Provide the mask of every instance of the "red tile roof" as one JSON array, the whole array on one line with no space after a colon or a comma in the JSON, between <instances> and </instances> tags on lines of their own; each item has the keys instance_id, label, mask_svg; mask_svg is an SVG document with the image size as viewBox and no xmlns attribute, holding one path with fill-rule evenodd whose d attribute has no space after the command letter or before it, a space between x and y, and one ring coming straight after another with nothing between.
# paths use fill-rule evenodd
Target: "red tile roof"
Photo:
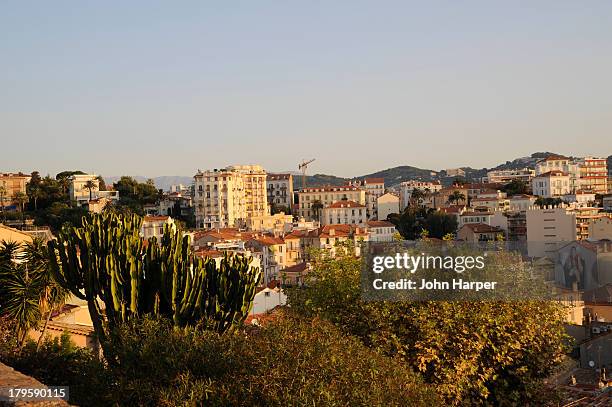
<instances>
[{"instance_id":1,"label":"red tile roof","mask_svg":"<svg viewBox=\"0 0 612 407\"><path fill-rule=\"evenodd\" d=\"M388 221L380 220L373 220L367 222L367 226L372 227L394 227L394 224Z\"/></svg>"},{"instance_id":2,"label":"red tile roof","mask_svg":"<svg viewBox=\"0 0 612 407\"><path fill-rule=\"evenodd\" d=\"M356 202L350 200L346 200L342 201L343 200L335 202L328 206L328 208L362 208L366 205L362 205Z\"/></svg>"},{"instance_id":3,"label":"red tile roof","mask_svg":"<svg viewBox=\"0 0 612 407\"><path fill-rule=\"evenodd\" d=\"M466 227L470 228L473 232L478 233L503 233L503 230L498 227L496 227L481 223L469 223L464 225L464 227Z\"/></svg>"},{"instance_id":4,"label":"red tile roof","mask_svg":"<svg viewBox=\"0 0 612 407\"><path fill-rule=\"evenodd\" d=\"M365 181L366 184L384 184L384 178L366 178Z\"/></svg>"}]
</instances>

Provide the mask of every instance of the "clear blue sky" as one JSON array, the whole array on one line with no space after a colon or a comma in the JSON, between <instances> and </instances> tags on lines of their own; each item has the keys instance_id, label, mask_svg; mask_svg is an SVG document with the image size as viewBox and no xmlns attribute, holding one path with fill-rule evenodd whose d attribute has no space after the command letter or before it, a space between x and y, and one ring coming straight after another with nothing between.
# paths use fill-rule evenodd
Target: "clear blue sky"
<instances>
[{"instance_id":1,"label":"clear blue sky","mask_svg":"<svg viewBox=\"0 0 612 407\"><path fill-rule=\"evenodd\" d=\"M157 1L0 1L0 171L35 170L50 174L65 169L80 169L108 175L192 175L199 168L213 168L235 163L260 163L270 170L295 170L301 158L317 158L310 171L355 176L402 164L434 169L467 165L475 167L489 166L537 151L551 150L570 155L612 155L612 1L450 1L446 2L332 1L155 2Z\"/></svg>"}]
</instances>

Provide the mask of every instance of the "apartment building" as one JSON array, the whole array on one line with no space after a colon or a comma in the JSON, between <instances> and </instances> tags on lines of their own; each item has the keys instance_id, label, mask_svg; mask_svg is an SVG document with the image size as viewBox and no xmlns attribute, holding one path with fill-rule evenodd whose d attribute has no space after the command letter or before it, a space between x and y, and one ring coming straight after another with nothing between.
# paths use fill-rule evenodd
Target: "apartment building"
<instances>
[{"instance_id":1,"label":"apartment building","mask_svg":"<svg viewBox=\"0 0 612 407\"><path fill-rule=\"evenodd\" d=\"M530 257L548 257L554 261L557 249L565 243L577 240L577 235L576 214L564 207L543 208L543 209L534 207L526 210L526 221L528 248L528 253Z\"/></svg>"},{"instance_id":2,"label":"apartment building","mask_svg":"<svg viewBox=\"0 0 612 407\"><path fill-rule=\"evenodd\" d=\"M433 195L433 208L442 208L450 206L454 204L461 205L466 205L468 200L468 188L461 186L453 186L449 187L443 188ZM456 191L457 192L463 196L463 198L456 201L452 200L452 197Z\"/></svg>"},{"instance_id":3,"label":"apartment building","mask_svg":"<svg viewBox=\"0 0 612 407\"><path fill-rule=\"evenodd\" d=\"M510 206L510 201L508 198L492 197L481 197L477 198L473 198L470 203L473 208L480 208L492 211L505 211L509 210Z\"/></svg>"},{"instance_id":4,"label":"apartment building","mask_svg":"<svg viewBox=\"0 0 612 407\"><path fill-rule=\"evenodd\" d=\"M552 155L537 162L535 172L537 176L548 173L552 171L557 172L562 172L567 174L569 178L569 184L568 182L569 192L567 193L572 193L579 189L580 189L580 172L579 165L570 158L558 155Z\"/></svg>"},{"instance_id":5,"label":"apartment building","mask_svg":"<svg viewBox=\"0 0 612 407\"><path fill-rule=\"evenodd\" d=\"M111 202L119 200L119 191L100 191L99 176L95 174L74 174L69 179L69 193L71 201L76 201L77 205L82 206L88 206L90 200L98 200L103 198ZM89 187L91 181L91 190Z\"/></svg>"},{"instance_id":6,"label":"apartment building","mask_svg":"<svg viewBox=\"0 0 612 407\"><path fill-rule=\"evenodd\" d=\"M386 193L377 198L377 204L378 220L385 220L391 213L400 213L400 199L397 195L390 193Z\"/></svg>"},{"instance_id":7,"label":"apartment building","mask_svg":"<svg viewBox=\"0 0 612 407\"><path fill-rule=\"evenodd\" d=\"M579 161L578 166L579 164L580 178L579 182L581 190L590 191L599 194L606 194L608 190L608 176L607 159L605 158L585 157Z\"/></svg>"},{"instance_id":8,"label":"apartment building","mask_svg":"<svg viewBox=\"0 0 612 407\"><path fill-rule=\"evenodd\" d=\"M514 195L509 198L509 206L508 211L525 211L534 205L537 197L530 195L521 194L519 195Z\"/></svg>"},{"instance_id":9,"label":"apartment building","mask_svg":"<svg viewBox=\"0 0 612 407\"><path fill-rule=\"evenodd\" d=\"M374 242L389 242L393 241L395 233L397 232L395 225L390 222L382 220L376 220L374 221L368 221L367 226L369 234L369 241Z\"/></svg>"},{"instance_id":10,"label":"apartment building","mask_svg":"<svg viewBox=\"0 0 612 407\"><path fill-rule=\"evenodd\" d=\"M283 206L292 209L294 204L294 199L293 178L292 174L267 174L267 194L268 204L270 205L274 204L278 206Z\"/></svg>"},{"instance_id":11,"label":"apartment building","mask_svg":"<svg viewBox=\"0 0 612 407\"><path fill-rule=\"evenodd\" d=\"M487 172L486 181L492 183L499 183L504 184L509 183L513 181L520 181L524 182L528 185L530 185L532 178L536 175L534 170L527 168L515 170L495 170Z\"/></svg>"},{"instance_id":12,"label":"apartment building","mask_svg":"<svg viewBox=\"0 0 612 407\"><path fill-rule=\"evenodd\" d=\"M345 185L343 186L332 186L305 188L298 192L297 215L303 217L308 220L314 220L318 221L322 213L322 209L329 206L334 203L343 200L348 200L353 201L361 205L366 205L366 200L365 189L352 185Z\"/></svg>"},{"instance_id":13,"label":"apartment building","mask_svg":"<svg viewBox=\"0 0 612 407\"><path fill-rule=\"evenodd\" d=\"M475 211L465 211L458 215L458 229L461 229L464 225L469 224L483 224L491 226L496 227L505 231L508 230L508 222L507 218L502 211L497 211L483 212Z\"/></svg>"},{"instance_id":14,"label":"apartment building","mask_svg":"<svg viewBox=\"0 0 612 407\"><path fill-rule=\"evenodd\" d=\"M14 206L14 202L13 202L15 195L19 193L26 194L26 186L29 182L32 176L21 173L0 173L0 207Z\"/></svg>"},{"instance_id":15,"label":"apartment building","mask_svg":"<svg viewBox=\"0 0 612 407\"><path fill-rule=\"evenodd\" d=\"M323 225L340 224L345 224L365 226L367 219L367 210L366 206L350 200L340 200L322 209L321 224Z\"/></svg>"},{"instance_id":16,"label":"apartment building","mask_svg":"<svg viewBox=\"0 0 612 407\"><path fill-rule=\"evenodd\" d=\"M278 235L290 232L293 227L293 216L289 214L285 214L284 211L273 215L267 215L250 217L246 221L246 226L247 230L257 232L266 232Z\"/></svg>"},{"instance_id":17,"label":"apartment building","mask_svg":"<svg viewBox=\"0 0 612 407\"><path fill-rule=\"evenodd\" d=\"M505 231L497 227L480 223L470 223L462 226L457 233L457 239L464 242L474 243L497 240L499 236L505 237Z\"/></svg>"},{"instance_id":18,"label":"apartment building","mask_svg":"<svg viewBox=\"0 0 612 407\"><path fill-rule=\"evenodd\" d=\"M577 190L575 193L566 195L562 197L563 201L567 203L572 204L579 207L585 207L592 206L596 199L596 195L594 192L587 190L585 191L581 190Z\"/></svg>"},{"instance_id":19,"label":"apartment building","mask_svg":"<svg viewBox=\"0 0 612 407\"><path fill-rule=\"evenodd\" d=\"M243 227L248 218L267 215L269 211L267 200L266 181L267 175L264 169L258 165L237 165L219 169L200 171L194 176L195 184L195 193L194 200L197 228L210 228Z\"/></svg>"},{"instance_id":20,"label":"apartment building","mask_svg":"<svg viewBox=\"0 0 612 407\"><path fill-rule=\"evenodd\" d=\"M282 238L265 235L256 235L245 241L245 248L249 250L261 259L261 263L263 274L263 279L262 283L266 285L272 281L278 279L280 275L280 270L284 269L287 265L286 260L286 243Z\"/></svg>"},{"instance_id":21,"label":"apartment building","mask_svg":"<svg viewBox=\"0 0 612 407\"><path fill-rule=\"evenodd\" d=\"M175 226L174 220L168 216L145 216L142 224L140 233L143 238L148 239L154 237L159 241L164 234L164 230L167 225L172 227Z\"/></svg>"},{"instance_id":22,"label":"apartment building","mask_svg":"<svg viewBox=\"0 0 612 407\"><path fill-rule=\"evenodd\" d=\"M557 170L553 170L548 172L540 174L533 178L532 185L533 194L546 198L554 197L558 197L569 194L572 190L570 177L568 173Z\"/></svg>"},{"instance_id":23,"label":"apartment building","mask_svg":"<svg viewBox=\"0 0 612 407\"><path fill-rule=\"evenodd\" d=\"M360 187L365 190L366 208L366 215L368 219L376 219L378 215L377 199L385 193L384 178L366 178L362 181L357 181L349 182L349 185Z\"/></svg>"},{"instance_id":24,"label":"apartment building","mask_svg":"<svg viewBox=\"0 0 612 407\"><path fill-rule=\"evenodd\" d=\"M193 213L193 200L188 190L183 192L171 192L162 196L155 207L155 212L160 215L176 216L181 216L186 217Z\"/></svg>"},{"instance_id":25,"label":"apartment building","mask_svg":"<svg viewBox=\"0 0 612 407\"><path fill-rule=\"evenodd\" d=\"M399 189L400 199L400 210L404 209L410 204L411 200L412 192L415 190L419 190L426 193L436 193L442 190L442 186L439 181L431 182L411 180L400 183Z\"/></svg>"}]
</instances>

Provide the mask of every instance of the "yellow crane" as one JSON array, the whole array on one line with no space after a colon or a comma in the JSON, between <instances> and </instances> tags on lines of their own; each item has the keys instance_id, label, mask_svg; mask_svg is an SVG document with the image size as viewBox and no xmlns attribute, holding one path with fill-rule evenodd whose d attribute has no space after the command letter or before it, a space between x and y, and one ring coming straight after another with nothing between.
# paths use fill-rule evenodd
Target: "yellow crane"
<instances>
[{"instance_id":1,"label":"yellow crane","mask_svg":"<svg viewBox=\"0 0 612 407\"><path fill-rule=\"evenodd\" d=\"M304 160L298 165L298 169L302 171L302 189L304 189L306 184L306 170L309 164L310 164L315 161L314 157L313 159L306 161L308 160Z\"/></svg>"}]
</instances>

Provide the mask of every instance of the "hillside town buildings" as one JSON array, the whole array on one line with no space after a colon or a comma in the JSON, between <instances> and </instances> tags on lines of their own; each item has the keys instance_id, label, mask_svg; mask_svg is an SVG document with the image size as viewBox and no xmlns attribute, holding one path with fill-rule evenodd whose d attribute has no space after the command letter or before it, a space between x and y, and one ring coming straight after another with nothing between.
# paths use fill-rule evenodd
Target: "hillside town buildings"
<instances>
[{"instance_id":1,"label":"hillside town buildings","mask_svg":"<svg viewBox=\"0 0 612 407\"><path fill-rule=\"evenodd\" d=\"M268 215L269 211L267 200L266 180L268 175L260 165L238 165L220 169L209 170L203 172L199 171L194 177L195 183L195 194L194 198L196 226L200 228L244 227L246 220L251 217Z\"/></svg>"},{"instance_id":2,"label":"hillside town buildings","mask_svg":"<svg viewBox=\"0 0 612 407\"><path fill-rule=\"evenodd\" d=\"M364 226L367 221L367 211L366 206L350 200L340 200L322 209L321 224L324 225L336 224L359 225Z\"/></svg>"},{"instance_id":3,"label":"hillside town buildings","mask_svg":"<svg viewBox=\"0 0 612 407\"><path fill-rule=\"evenodd\" d=\"M293 208L294 203L293 174L267 174L267 194L268 204L279 206L289 209Z\"/></svg>"},{"instance_id":4,"label":"hillside town buildings","mask_svg":"<svg viewBox=\"0 0 612 407\"><path fill-rule=\"evenodd\" d=\"M78 206L88 206L90 200L96 201L101 199L112 202L119 200L119 195L118 191L100 190L99 176L95 174L74 174L69 179L69 193L71 201L75 201ZM95 204L99 204L99 202L95 202Z\"/></svg>"},{"instance_id":5,"label":"hillside town buildings","mask_svg":"<svg viewBox=\"0 0 612 407\"><path fill-rule=\"evenodd\" d=\"M302 217L308 220L320 221L320 217L322 213L322 209L331 205L336 202L346 200L353 201L361 205L366 205L366 194L364 189L360 187L352 185L345 185L343 186L335 186L313 187L304 188L298 192L298 201L295 215Z\"/></svg>"},{"instance_id":6,"label":"hillside town buildings","mask_svg":"<svg viewBox=\"0 0 612 407\"><path fill-rule=\"evenodd\" d=\"M530 185L532 179L535 175L535 170L527 168L522 169L514 170L496 170L487 172L486 182L493 183L509 183L513 181L519 181L523 182L528 185Z\"/></svg>"}]
</instances>

